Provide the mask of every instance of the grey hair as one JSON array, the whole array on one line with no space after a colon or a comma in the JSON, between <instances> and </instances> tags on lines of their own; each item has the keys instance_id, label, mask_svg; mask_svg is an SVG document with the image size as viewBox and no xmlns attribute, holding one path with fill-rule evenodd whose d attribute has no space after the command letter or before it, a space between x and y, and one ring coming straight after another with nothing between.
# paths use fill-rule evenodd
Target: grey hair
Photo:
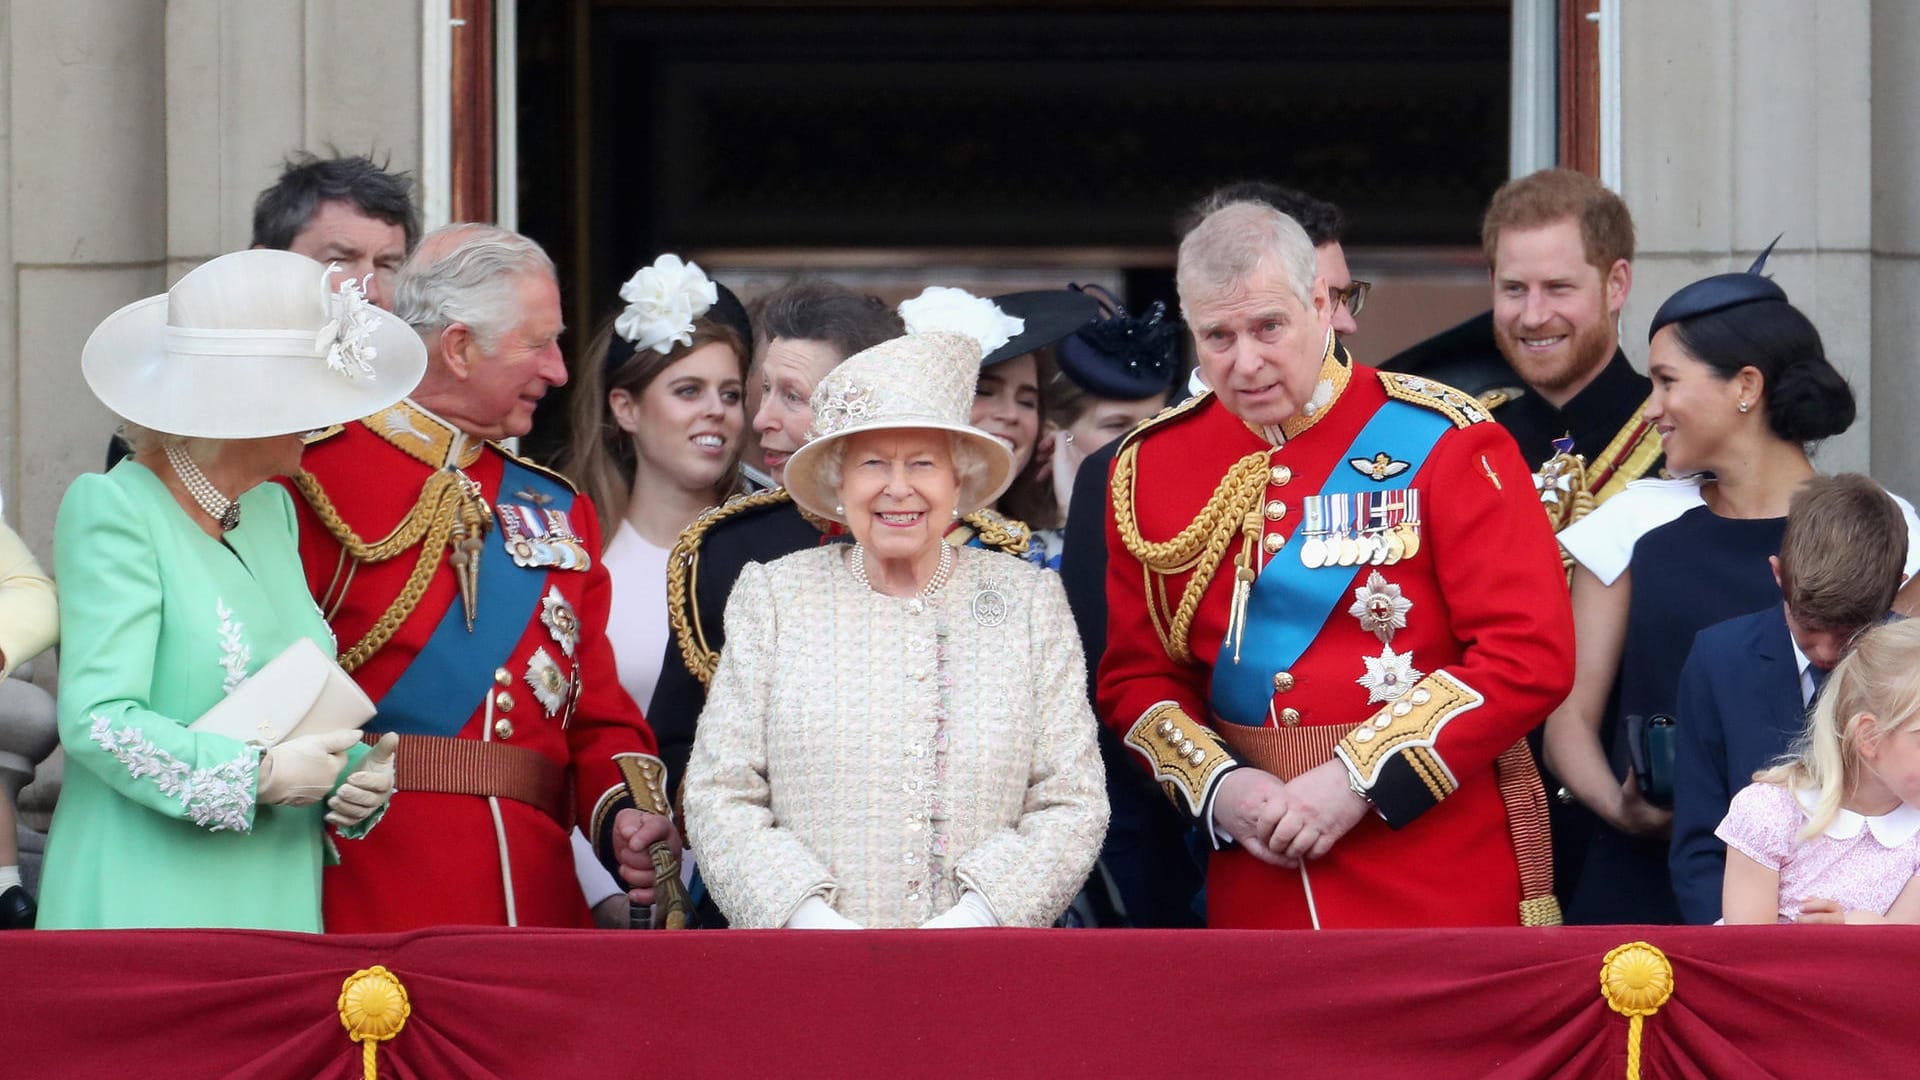
<instances>
[{"instance_id":1,"label":"grey hair","mask_svg":"<svg viewBox=\"0 0 1920 1080\"><path fill-rule=\"evenodd\" d=\"M1311 305L1312 285L1318 275L1314 245L1302 227L1289 216L1263 203L1243 201L1227 204L1211 211L1182 240L1177 257L1176 283L1185 315L1196 305L1234 291L1262 266L1281 272L1294 295L1305 305Z\"/></svg>"},{"instance_id":2,"label":"grey hair","mask_svg":"<svg viewBox=\"0 0 1920 1080\"><path fill-rule=\"evenodd\" d=\"M553 280L557 275L551 259L538 243L520 234L488 224L455 223L430 232L396 277L392 312L424 337L458 323L471 328L483 353L492 353L502 337L522 320L516 291L522 278L538 274Z\"/></svg>"},{"instance_id":3,"label":"grey hair","mask_svg":"<svg viewBox=\"0 0 1920 1080\"><path fill-rule=\"evenodd\" d=\"M949 441L949 454L956 479L956 488L959 506L979 500L989 474L988 460L972 441L957 432L945 432ZM852 439L841 436L828 447L818 466L825 490L837 492L844 481L844 464Z\"/></svg>"},{"instance_id":4,"label":"grey hair","mask_svg":"<svg viewBox=\"0 0 1920 1080\"><path fill-rule=\"evenodd\" d=\"M184 436L162 432L123 419L115 434L135 455L165 450L170 446L180 445L196 465L208 466L216 459L227 440Z\"/></svg>"}]
</instances>

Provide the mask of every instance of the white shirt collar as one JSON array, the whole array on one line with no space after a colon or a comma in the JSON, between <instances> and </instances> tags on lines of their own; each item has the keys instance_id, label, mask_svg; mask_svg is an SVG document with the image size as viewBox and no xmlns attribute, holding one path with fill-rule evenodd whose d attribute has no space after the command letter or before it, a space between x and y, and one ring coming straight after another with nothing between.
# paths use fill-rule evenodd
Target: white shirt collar
<instances>
[{"instance_id":1,"label":"white shirt collar","mask_svg":"<svg viewBox=\"0 0 1920 1080\"><path fill-rule=\"evenodd\" d=\"M1920 829L1920 809L1903 803L1885 815L1867 816L1842 808L1837 811L1835 818L1823 831L1823 835L1838 840L1850 840L1857 836L1864 825L1882 846L1889 849L1897 848L1909 841ZM1803 809L1810 814L1820 798L1820 790L1794 788L1793 792Z\"/></svg>"}]
</instances>

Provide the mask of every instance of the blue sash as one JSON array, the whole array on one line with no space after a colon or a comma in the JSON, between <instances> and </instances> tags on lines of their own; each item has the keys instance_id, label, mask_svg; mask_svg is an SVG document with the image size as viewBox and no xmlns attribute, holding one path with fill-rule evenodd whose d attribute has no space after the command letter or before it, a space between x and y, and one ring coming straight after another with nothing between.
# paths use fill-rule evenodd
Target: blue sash
<instances>
[{"instance_id":1,"label":"blue sash","mask_svg":"<svg viewBox=\"0 0 1920 1080\"><path fill-rule=\"evenodd\" d=\"M518 567L499 545L491 545L482 558L475 618L471 633L467 629L463 606L457 598L408 668L380 700L368 730L456 737L472 713L470 687L485 686L491 693L493 672L508 660L528 627L531 612L538 607L547 585L548 567ZM564 510L570 508L574 492L556 480L506 460L499 492L532 490L552 498L552 505Z\"/></svg>"},{"instance_id":2,"label":"blue sash","mask_svg":"<svg viewBox=\"0 0 1920 1080\"><path fill-rule=\"evenodd\" d=\"M1300 561L1296 546L1289 545L1282 554L1268 560L1253 584L1246 611L1238 663L1225 642L1214 664L1210 695L1210 708L1224 721L1249 726L1265 726L1273 696L1273 674L1291 667L1311 644L1336 606L1347 596L1356 575L1370 566L1310 568ZM1443 413L1390 399L1370 419L1336 463L1320 491L1321 495L1404 489L1411 484L1436 442L1453 424ZM1383 450L1395 460L1409 463L1398 475L1376 482L1347 463L1354 458L1370 458Z\"/></svg>"}]
</instances>

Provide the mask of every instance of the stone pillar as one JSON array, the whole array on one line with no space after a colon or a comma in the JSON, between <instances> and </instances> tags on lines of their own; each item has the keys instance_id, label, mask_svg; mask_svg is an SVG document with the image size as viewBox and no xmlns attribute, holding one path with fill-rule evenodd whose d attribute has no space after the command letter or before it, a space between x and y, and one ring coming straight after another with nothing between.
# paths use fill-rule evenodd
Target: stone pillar
<instances>
[{"instance_id":1,"label":"stone pillar","mask_svg":"<svg viewBox=\"0 0 1920 1080\"><path fill-rule=\"evenodd\" d=\"M1639 251L1623 335L1628 352L1645 366L1646 328L1657 305L1681 285L1702 275L1744 268L1778 233L1783 235L1768 266L1789 296L1817 325L1832 361L1854 386L1860 412L1853 429L1818 448L1816 462L1823 471L1872 470L1898 490L1897 478L1916 477L1916 447L1881 435L1903 412L1889 401L1876 411L1873 390L1906 358L1880 350L1875 284L1876 212L1870 201L1880 125L1903 123L1908 101L1872 93L1880 64L1874 63L1887 12L1898 9L1910 25L1915 15L1905 3L1839 0L1625 0L1622 16L1622 194L1635 215Z\"/></svg>"},{"instance_id":2,"label":"stone pillar","mask_svg":"<svg viewBox=\"0 0 1920 1080\"><path fill-rule=\"evenodd\" d=\"M1877 0L1872 4L1871 93L1878 107L1873 115L1871 171L1872 251L1871 327L1874 362L1870 387L1881 422L1873 427L1871 443L1875 476L1885 485L1911 498L1920 496L1920 437L1916 436L1913 418L1920 415L1920 122L1914 108L1920 101L1920 6L1905 0Z\"/></svg>"}]
</instances>

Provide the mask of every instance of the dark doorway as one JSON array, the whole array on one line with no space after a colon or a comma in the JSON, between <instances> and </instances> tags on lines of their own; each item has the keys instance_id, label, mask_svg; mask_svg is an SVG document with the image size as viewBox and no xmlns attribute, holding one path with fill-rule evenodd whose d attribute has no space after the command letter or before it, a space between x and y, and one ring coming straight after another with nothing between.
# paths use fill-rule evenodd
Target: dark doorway
<instances>
[{"instance_id":1,"label":"dark doorway","mask_svg":"<svg viewBox=\"0 0 1920 1080\"><path fill-rule=\"evenodd\" d=\"M1477 243L1478 215L1507 170L1509 38L1508 0L1412 3L789 4L521 0L519 7L519 224L560 262L571 324L582 331L613 311L616 287L636 265L667 249L699 259L725 281L725 265L766 271L829 266L883 277L890 266L964 265L990 270L1077 267L1120 284L1133 304L1171 298L1172 219L1195 198L1221 182L1258 177L1295 185L1343 206L1350 249L1430 249L1455 263Z\"/></svg>"}]
</instances>

